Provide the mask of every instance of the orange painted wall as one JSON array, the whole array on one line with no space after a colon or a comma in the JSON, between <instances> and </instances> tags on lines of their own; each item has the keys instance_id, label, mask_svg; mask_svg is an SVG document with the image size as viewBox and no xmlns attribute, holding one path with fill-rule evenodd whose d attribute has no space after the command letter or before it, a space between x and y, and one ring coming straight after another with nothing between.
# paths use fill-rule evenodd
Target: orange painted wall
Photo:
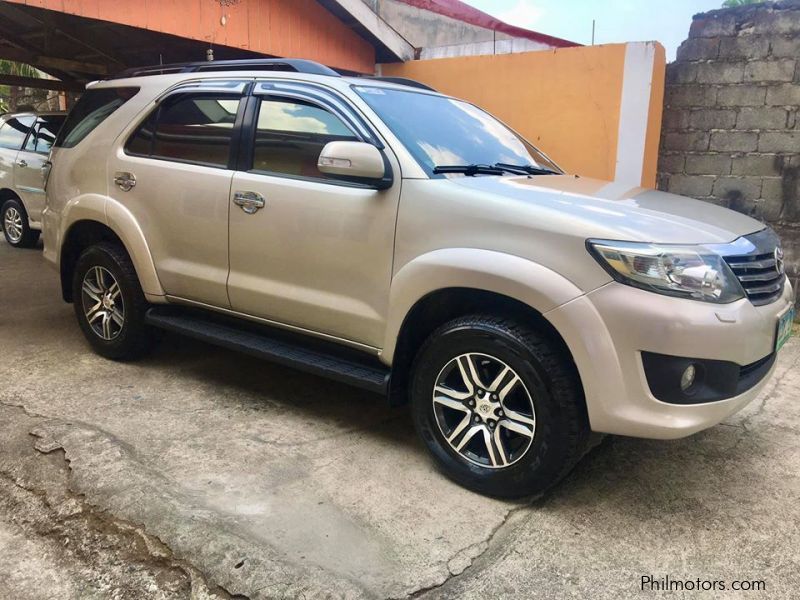
<instances>
[{"instance_id":1,"label":"orange painted wall","mask_svg":"<svg viewBox=\"0 0 800 600\"><path fill-rule=\"evenodd\" d=\"M569 172L609 180L615 178L621 100L626 47L623 43L589 47L566 48L526 53L416 61L403 64L386 64L381 66L382 74L414 78L428 84L442 92L471 101L497 116L543 150ZM655 179L663 90L663 71L660 83L654 75L642 183L652 185Z\"/></svg>"},{"instance_id":2,"label":"orange painted wall","mask_svg":"<svg viewBox=\"0 0 800 600\"><path fill-rule=\"evenodd\" d=\"M625 50L624 44L570 48L514 54L452 58L382 65L382 74L408 77L422 81L442 92L471 101L492 113L539 147L569 172L605 179L613 179L616 166L616 150Z\"/></svg>"},{"instance_id":3,"label":"orange painted wall","mask_svg":"<svg viewBox=\"0 0 800 600\"><path fill-rule=\"evenodd\" d=\"M7 0L7 1L131 26L276 56L312 59L332 67L367 73L374 73L375 59L374 48L314 0L242 0L234 6L222 8L215 0ZM228 17L226 25L222 27L220 20L223 13Z\"/></svg>"}]
</instances>

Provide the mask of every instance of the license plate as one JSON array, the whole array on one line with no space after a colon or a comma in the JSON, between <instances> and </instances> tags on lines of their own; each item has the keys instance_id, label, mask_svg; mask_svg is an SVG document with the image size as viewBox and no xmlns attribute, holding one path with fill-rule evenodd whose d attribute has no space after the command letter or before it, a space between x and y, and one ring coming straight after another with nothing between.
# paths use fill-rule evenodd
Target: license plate
<instances>
[{"instance_id":1,"label":"license plate","mask_svg":"<svg viewBox=\"0 0 800 600\"><path fill-rule=\"evenodd\" d=\"M795 315L795 310L793 306L792 308L779 318L777 327L776 348L776 352L781 349L791 336L792 332L792 327Z\"/></svg>"}]
</instances>

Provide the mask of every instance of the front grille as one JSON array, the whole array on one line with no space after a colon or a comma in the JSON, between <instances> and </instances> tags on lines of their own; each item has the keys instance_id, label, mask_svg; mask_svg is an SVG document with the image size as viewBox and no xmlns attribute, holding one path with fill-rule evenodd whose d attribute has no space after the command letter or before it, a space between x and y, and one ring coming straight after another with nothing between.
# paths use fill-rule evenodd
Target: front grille
<instances>
[{"instance_id":1,"label":"front grille","mask_svg":"<svg viewBox=\"0 0 800 600\"><path fill-rule=\"evenodd\" d=\"M740 282L751 302L756 306L764 305L774 302L782 295L786 279L785 274L779 271L776 262L774 249L769 253L732 256L724 256L725 260Z\"/></svg>"}]
</instances>

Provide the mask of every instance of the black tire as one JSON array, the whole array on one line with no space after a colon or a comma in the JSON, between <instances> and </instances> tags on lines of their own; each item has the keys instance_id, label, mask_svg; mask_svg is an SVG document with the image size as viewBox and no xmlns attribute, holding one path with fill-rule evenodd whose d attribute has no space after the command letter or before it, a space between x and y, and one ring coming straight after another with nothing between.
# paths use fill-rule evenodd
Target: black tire
<instances>
[{"instance_id":1,"label":"black tire","mask_svg":"<svg viewBox=\"0 0 800 600\"><path fill-rule=\"evenodd\" d=\"M126 251L118 245L106 241L88 248L79 256L73 275L73 303L77 319L83 333L95 352L106 358L120 361L137 359L149 353L158 338L157 333L144 322L145 314L149 306L145 298L133 265ZM119 296L122 301L122 325L114 324L116 335L111 339L103 339L102 333L96 332L85 313L94 301L84 294L83 287L85 276L97 267L102 268L113 277L119 287ZM107 281L111 280L105 275Z\"/></svg>"},{"instance_id":2,"label":"black tire","mask_svg":"<svg viewBox=\"0 0 800 600\"><path fill-rule=\"evenodd\" d=\"M582 388L574 363L564 350L545 333L511 320L484 315L474 315L452 321L442 326L429 337L415 358L411 390L412 413L417 431L441 470L454 481L475 492L501 498L518 498L542 494L567 474L586 452L590 432ZM533 406L535 419L532 438L527 447L513 463L495 468L480 465L465 457L449 444L437 420L433 399L433 391L438 377L455 358L467 353L490 355L515 371L523 385L521 394ZM469 429L476 423L489 429L496 421L470 421ZM470 418L478 419L479 400L476 406ZM491 362L478 357L479 368L481 361L488 369ZM472 398L463 401L475 404Z\"/></svg>"},{"instance_id":3,"label":"black tire","mask_svg":"<svg viewBox=\"0 0 800 600\"><path fill-rule=\"evenodd\" d=\"M0 223L2 227L5 238L8 244L16 248L31 248L37 245L40 235L40 231L31 229L29 225L28 216L23 204L19 199L13 198L3 203L0 209ZM6 220L7 212L14 210L19 217L19 226L22 233L18 236L7 230Z\"/></svg>"}]
</instances>

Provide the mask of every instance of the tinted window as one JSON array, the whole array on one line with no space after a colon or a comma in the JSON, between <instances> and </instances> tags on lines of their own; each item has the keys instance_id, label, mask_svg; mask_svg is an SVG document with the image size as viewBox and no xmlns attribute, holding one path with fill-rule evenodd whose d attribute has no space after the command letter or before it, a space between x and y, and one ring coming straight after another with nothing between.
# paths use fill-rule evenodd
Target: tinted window
<instances>
[{"instance_id":1,"label":"tinted window","mask_svg":"<svg viewBox=\"0 0 800 600\"><path fill-rule=\"evenodd\" d=\"M153 143L154 135L159 109L156 109L137 129L128 140L125 147L126 153L144 156L151 156L153 149Z\"/></svg>"},{"instance_id":2,"label":"tinted window","mask_svg":"<svg viewBox=\"0 0 800 600\"><path fill-rule=\"evenodd\" d=\"M48 154L57 136L59 130L64 121L65 117L58 115L47 116L39 117L25 145L25 151Z\"/></svg>"},{"instance_id":3,"label":"tinted window","mask_svg":"<svg viewBox=\"0 0 800 600\"><path fill-rule=\"evenodd\" d=\"M9 118L0 128L0 147L4 148L17 150L21 149L27 135L35 119L34 117Z\"/></svg>"},{"instance_id":4,"label":"tinted window","mask_svg":"<svg viewBox=\"0 0 800 600\"><path fill-rule=\"evenodd\" d=\"M358 139L338 117L326 110L311 104L296 100L265 98L260 103L255 143L253 166L254 170L309 177L326 178L317 168L318 160L324 146L330 141L358 141Z\"/></svg>"},{"instance_id":5,"label":"tinted window","mask_svg":"<svg viewBox=\"0 0 800 600\"><path fill-rule=\"evenodd\" d=\"M228 167L233 130L241 99L228 96L200 95L182 95L166 101L135 131L126 144L126 150L130 153L165 159L222 167Z\"/></svg>"},{"instance_id":6,"label":"tinted window","mask_svg":"<svg viewBox=\"0 0 800 600\"><path fill-rule=\"evenodd\" d=\"M517 165L527 165L558 171L557 167L533 146L486 112L468 103L443 96L388 88L366 87L355 87L358 93L380 117L431 176L436 166L509 163Z\"/></svg>"},{"instance_id":7,"label":"tinted window","mask_svg":"<svg viewBox=\"0 0 800 600\"><path fill-rule=\"evenodd\" d=\"M121 106L138 92L138 88L123 87L115 88L94 89L86 91L70 112L58 135L54 145L58 147L70 148L75 146Z\"/></svg>"},{"instance_id":8,"label":"tinted window","mask_svg":"<svg viewBox=\"0 0 800 600\"><path fill-rule=\"evenodd\" d=\"M36 144L36 130L39 125L34 125L33 129L29 135L25 143L24 150L30 152L35 152Z\"/></svg>"}]
</instances>

